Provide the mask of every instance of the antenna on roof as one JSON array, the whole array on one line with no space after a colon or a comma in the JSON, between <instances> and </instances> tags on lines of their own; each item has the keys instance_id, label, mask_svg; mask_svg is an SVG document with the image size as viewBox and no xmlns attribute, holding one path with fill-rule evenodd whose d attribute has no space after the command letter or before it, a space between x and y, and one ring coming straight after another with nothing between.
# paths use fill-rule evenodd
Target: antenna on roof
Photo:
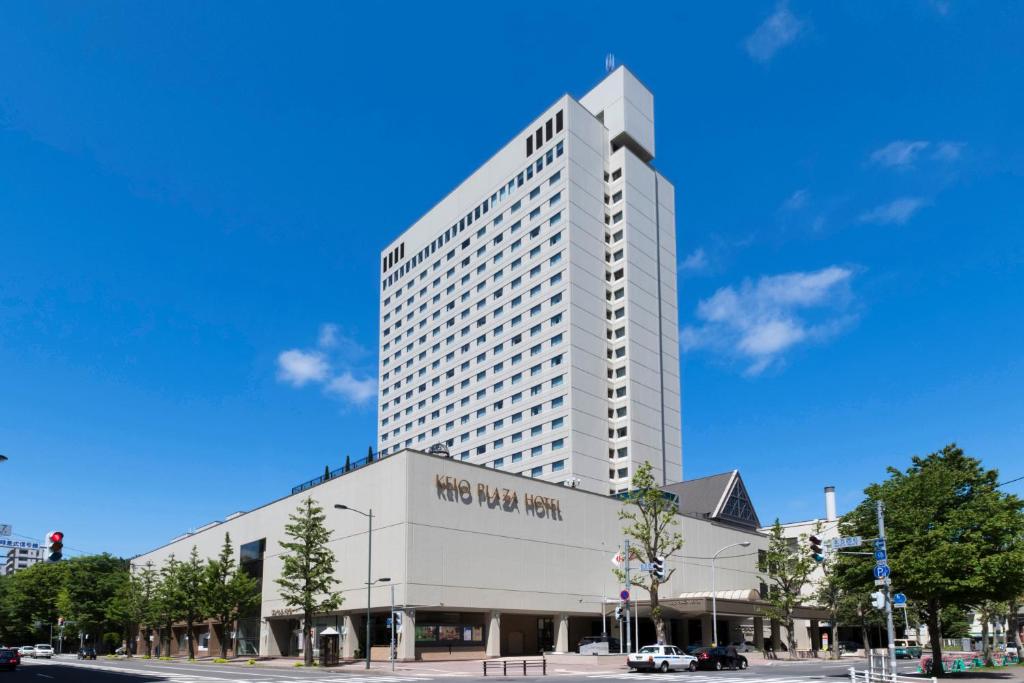
<instances>
[{"instance_id":1,"label":"antenna on roof","mask_svg":"<svg viewBox=\"0 0 1024 683\"><path fill-rule=\"evenodd\" d=\"M613 53L607 53L605 60L605 65L606 73L609 73L614 70L615 66L615 57Z\"/></svg>"}]
</instances>

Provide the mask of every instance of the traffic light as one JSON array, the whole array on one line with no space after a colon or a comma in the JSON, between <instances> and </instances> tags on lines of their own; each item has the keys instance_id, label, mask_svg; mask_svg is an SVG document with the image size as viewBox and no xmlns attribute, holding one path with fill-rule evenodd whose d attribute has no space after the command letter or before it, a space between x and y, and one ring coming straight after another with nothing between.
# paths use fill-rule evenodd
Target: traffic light
<instances>
[{"instance_id":1,"label":"traffic light","mask_svg":"<svg viewBox=\"0 0 1024 683\"><path fill-rule=\"evenodd\" d=\"M615 617L616 621L620 621L624 620L623 607L621 603L616 606L615 613Z\"/></svg>"},{"instance_id":2,"label":"traffic light","mask_svg":"<svg viewBox=\"0 0 1024 683\"><path fill-rule=\"evenodd\" d=\"M872 606L878 609L881 609L885 607L885 594L881 591L876 591L871 594L872 600Z\"/></svg>"},{"instance_id":3,"label":"traffic light","mask_svg":"<svg viewBox=\"0 0 1024 683\"><path fill-rule=\"evenodd\" d=\"M812 535L808 538L811 555L815 562L820 563L824 561L824 556L821 541L817 536Z\"/></svg>"},{"instance_id":4,"label":"traffic light","mask_svg":"<svg viewBox=\"0 0 1024 683\"><path fill-rule=\"evenodd\" d=\"M50 531L46 537L46 543L47 561L52 562L60 561L62 558L62 553L64 534L60 531Z\"/></svg>"},{"instance_id":5,"label":"traffic light","mask_svg":"<svg viewBox=\"0 0 1024 683\"><path fill-rule=\"evenodd\" d=\"M667 574L665 566L665 557L654 557L653 567L651 573L658 581L662 581L666 578Z\"/></svg>"}]
</instances>

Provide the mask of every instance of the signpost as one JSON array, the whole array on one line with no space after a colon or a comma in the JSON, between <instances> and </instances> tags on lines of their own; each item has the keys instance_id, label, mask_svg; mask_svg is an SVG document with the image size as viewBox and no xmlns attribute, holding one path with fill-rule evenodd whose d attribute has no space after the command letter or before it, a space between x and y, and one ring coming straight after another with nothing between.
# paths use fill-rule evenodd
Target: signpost
<instances>
[{"instance_id":1,"label":"signpost","mask_svg":"<svg viewBox=\"0 0 1024 683\"><path fill-rule=\"evenodd\" d=\"M828 547L833 550L837 550L845 548L850 548L862 546L863 540L861 536L852 536L850 537L843 537L832 539L827 542Z\"/></svg>"},{"instance_id":2,"label":"signpost","mask_svg":"<svg viewBox=\"0 0 1024 683\"><path fill-rule=\"evenodd\" d=\"M884 520L884 511L882 501L877 501L876 508L879 538L874 541L875 553L881 552L883 559L878 560L874 570L874 578L885 580L884 591L886 597L885 604L890 670L895 675L896 669L895 636L891 595L891 587L889 579L890 571L887 561L885 529Z\"/></svg>"},{"instance_id":3,"label":"signpost","mask_svg":"<svg viewBox=\"0 0 1024 683\"><path fill-rule=\"evenodd\" d=\"M8 524L0 524L0 536L11 536L12 532L12 525Z\"/></svg>"},{"instance_id":4,"label":"signpost","mask_svg":"<svg viewBox=\"0 0 1024 683\"><path fill-rule=\"evenodd\" d=\"M649 572L654 570L656 564L652 562L644 562L640 564L640 570Z\"/></svg>"},{"instance_id":5,"label":"signpost","mask_svg":"<svg viewBox=\"0 0 1024 683\"><path fill-rule=\"evenodd\" d=\"M904 606L907 602L907 598L905 594L901 593L896 593L892 596L893 606Z\"/></svg>"},{"instance_id":6,"label":"signpost","mask_svg":"<svg viewBox=\"0 0 1024 683\"><path fill-rule=\"evenodd\" d=\"M621 601L626 602L628 602L630 598L630 594L628 590L623 589L620 593L620 597Z\"/></svg>"},{"instance_id":7,"label":"signpost","mask_svg":"<svg viewBox=\"0 0 1024 683\"><path fill-rule=\"evenodd\" d=\"M885 549L876 549L874 553L875 560L879 563L886 563L887 559L887 553Z\"/></svg>"},{"instance_id":8,"label":"signpost","mask_svg":"<svg viewBox=\"0 0 1024 683\"><path fill-rule=\"evenodd\" d=\"M0 547L22 548L37 549L41 547L39 543L28 541L20 541L4 538L0 538Z\"/></svg>"},{"instance_id":9,"label":"signpost","mask_svg":"<svg viewBox=\"0 0 1024 683\"><path fill-rule=\"evenodd\" d=\"M890 574L890 568L886 565L876 565L873 570L873 574L876 579L884 579L888 578Z\"/></svg>"}]
</instances>

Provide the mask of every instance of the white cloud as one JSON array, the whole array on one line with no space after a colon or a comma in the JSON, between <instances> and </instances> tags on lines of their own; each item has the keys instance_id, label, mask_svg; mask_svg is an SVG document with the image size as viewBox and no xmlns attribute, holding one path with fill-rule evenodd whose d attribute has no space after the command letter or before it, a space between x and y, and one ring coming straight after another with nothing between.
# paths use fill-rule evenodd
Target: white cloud
<instances>
[{"instance_id":1,"label":"white cloud","mask_svg":"<svg viewBox=\"0 0 1024 683\"><path fill-rule=\"evenodd\" d=\"M330 323L326 323L321 325L318 338L318 347L325 349L330 349L338 346L339 328L336 324Z\"/></svg>"},{"instance_id":2,"label":"white cloud","mask_svg":"<svg viewBox=\"0 0 1024 683\"><path fill-rule=\"evenodd\" d=\"M745 46L750 57L759 62L765 62L770 60L778 50L795 40L804 26L803 22L790 12L785 2L780 2L773 13L765 19L745 41Z\"/></svg>"},{"instance_id":3,"label":"white cloud","mask_svg":"<svg viewBox=\"0 0 1024 683\"><path fill-rule=\"evenodd\" d=\"M300 387L310 382L321 382L325 380L330 370L329 366L323 354L315 351L309 352L298 349L292 349L280 353L277 358L278 370L277 376L280 381L288 383L296 387Z\"/></svg>"},{"instance_id":4,"label":"white cloud","mask_svg":"<svg viewBox=\"0 0 1024 683\"><path fill-rule=\"evenodd\" d=\"M929 204L925 199L917 197L903 197L888 203L880 205L862 214L858 219L862 222L874 223L883 225L890 224L903 225L921 208Z\"/></svg>"},{"instance_id":5,"label":"white cloud","mask_svg":"<svg viewBox=\"0 0 1024 683\"><path fill-rule=\"evenodd\" d=\"M784 353L799 344L824 341L842 332L855 320L855 316L837 313L851 300L849 286L854 272L848 268L833 266L814 272L801 272L761 277L756 281L746 280L737 287L730 286L719 289L710 297L699 302L696 314L701 324L687 326L680 332L684 351L707 349L740 359L747 364L745 375L756 376L772 365L781 362Z\"/></svg>"},{"instance_id":6,"label":"white cloud","mask_svg":"<svg viewBox=\"0 0 1024 683\"><path fill-rule=\"evenodd\" d=\"M377 396L377 381L372 378L361 380L356 379L350 372L345 372L330 380L324 388L327 392L341 397L353 403L361 404Z\"/></svg>"},{"instance_id":7,"label":"white cloud","mask_svg":"<svg viewBox=\"0 0 1024 683\"><path fill-rule=\"evenodd\" d=\"M698 248L687 256L678 266L679 272L691 272L703 270L708 264L706 254L703 248Z\"/></svg>"},{"instance_id":8,"label":"white cloud","mask_svg":"<svg viewBox=\"0 0 1024 683\"><path fill-rule=\"evenodd\" d=\"M377 395L377 382L371 369L365 367L368 351L353 339L342 334L339 325L327 323L320 326L317 338L317 349L290 349L279 354L277 360L277 380L298 388L310 384L320 385L325 393L353 404L362 404ZM367 377L359 380L358 375Z\"/></svg>"},{"instance_id":9,"label":"white cloud","mask_svg":"<svg viewBox=\"0 0 1024 683\"><path fill-rule=\"evenodd\" d=\"M912 166L918 155L930 146L929 141L917 141L897 140L873 152L869 157L872 162L885 167L905 168Z\"/></svg>"},{"instance_id":10,"label":"white cloud","mask_svg":"<svg viewBox=\"0 0 1024 683\"><path fill-rule=\"evenodd\" d=\"M800 189L793 193L782 205L782 209L786 211L796 211L806 206L809 196L809 191L806 189Z\"/></svg>"},{"instance_id":11,"label":"white cloud","mask_svg":"<svg viewBox=\"0 0 1024 683\"><path fill-rule=\"evenodd\" d=\"M932 155L932 159L949 162L957 160L966 144L957 142L940 142L937 146Z\"/></svg>"}]
</instances>

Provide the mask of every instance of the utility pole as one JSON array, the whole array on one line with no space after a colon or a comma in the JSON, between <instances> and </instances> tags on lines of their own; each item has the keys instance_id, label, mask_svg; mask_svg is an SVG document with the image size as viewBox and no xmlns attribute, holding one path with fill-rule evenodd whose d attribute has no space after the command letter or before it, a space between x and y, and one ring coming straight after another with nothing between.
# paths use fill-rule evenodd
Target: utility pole
<instances>
[{"instance_id":1,"label":"utility pole","mask_svg":"<svg viewBox=\"0 0 1024 683\"><path fill-rule=\"evenodd\" d=\"M631 634L632 636L632 628L630 622L630 607L628 598L625 602L625 619L624 624L626 628L626 648L627 652L633 652ZM624 564L625 588L628 592L632 587L630 581L630 546L628 537L625 541Z\"/></svg>"},{"instance_id":2,"label":"utility pole","mask_svg":"<svg viewBox=\"0 0 1024 683\"><path fill-rule=\"evenodd\" d=\"M896 664L894 629L893 615L891 593L890 578L887 573L883 580L883 584L885 599L885 607L887 624L888 646L890 670L894 677L896 674ZM887 547L885 534L883 504L882 501L876 501L879 536L887 553Z\"/></svg>"}]
</instances>

